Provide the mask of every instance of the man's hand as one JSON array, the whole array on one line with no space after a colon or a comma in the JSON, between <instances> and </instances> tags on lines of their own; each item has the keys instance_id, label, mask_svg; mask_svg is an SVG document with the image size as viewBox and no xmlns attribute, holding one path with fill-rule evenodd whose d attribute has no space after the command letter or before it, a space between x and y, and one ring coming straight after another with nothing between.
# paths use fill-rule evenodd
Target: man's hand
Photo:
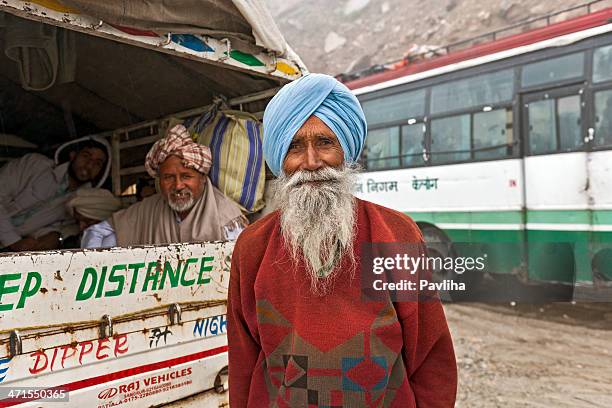
<instances>
[{"instance_id":1,"label":"man's hand","mask_svg":"<svg viewBox=\"0 0 612 408\"><path fill-rule=\"evenodd\" d=\"M10 245L9 246L10 249L15 252L30 251L36 250L37 246L38 246L38 242L39 241L34 238L30 237L26 237Z\"/></svg>"},{"instance_id":2,"label":"man's hand","mask_svg":"<svg viewBox=\"0 0 612 408\"><path fill-rule=\"evenodd\" d=\"M59 239L60 235L58 232L51 232L42 236L37 239L37 246L36 250L47 250L56 249L60 247L60 243Z\"/></svg>"},{"instance_id":3,"label":"man's hand","mask_svg":"<svg viewBox=\"0 0 612 408\"><path fill-rule=\"evenodd\" d=\"M37 239L30 237L26 237L20 240L9 246L11 250L16 252L29 251L36 251L56 249L60 247L59 236L61 235L57 232L51 232L44 235Z\"/></svg>"}]
</instances>

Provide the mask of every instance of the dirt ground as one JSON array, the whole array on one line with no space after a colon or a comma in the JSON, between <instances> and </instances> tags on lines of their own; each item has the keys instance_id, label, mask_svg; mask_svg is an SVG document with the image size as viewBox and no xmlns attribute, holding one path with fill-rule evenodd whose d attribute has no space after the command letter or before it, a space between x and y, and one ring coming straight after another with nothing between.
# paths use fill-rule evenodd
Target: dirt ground
<instances>
[{"instance_id":1,"label":"dirt ground","mask_svg":"<svg viewBox=\"0 0 612 408\"><path fill-rule=\"evenodd\" d=\"M502 407L506 408L523 407L561 408L570 407L612 407L612 303L552 303L538 304L518 302L514 304L444 304L447 318L453 337L459 373L458 395L456 407ZM203 396L196 396L167 406L174 408L189 408L220 405L204 401Z\"/></svg>"},{"instance_id":2,"label":"dirt ground","mask_svg":"<svg viewBox=\"0 0 612 408\"><path fill-rule=\"evenodd\" d=\"M454 341L459 373L457 407L612 407L612 305L599 303L589 304L566 304L520 305L447 304L445 308Z\"/></svg>"}]
</instances>

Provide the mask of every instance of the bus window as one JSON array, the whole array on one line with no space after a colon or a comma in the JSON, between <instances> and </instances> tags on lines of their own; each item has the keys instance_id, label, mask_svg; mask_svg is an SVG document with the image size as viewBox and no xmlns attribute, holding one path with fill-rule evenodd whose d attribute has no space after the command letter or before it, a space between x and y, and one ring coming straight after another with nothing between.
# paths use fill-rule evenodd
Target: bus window
<instances>
[{"instance_id":1,"label":"bus window","mask_svg":"<svg viewBox=\"0 0 612 408\"><path fill-rule=\"evenodd\" d=\"M605 81L612 80L612 45L596 49L594 52L593 67L593 82L596 83Z\"/></svg>"},{"instance_id":2,"label":"bus window","mask_svg":"<svg viewBox=\"0 0 612 408\"><path fill-rule=\"evenodd\" d=\"M552 82L556 82L583 76L584 72L584 53L581 52L530 64L523 66L522 71L521 82L523 87L528 87L545 84Z\"/></svg>"},{"instance_id":3,"label":"bus window","mask_svg":"<svg viewBox=\"0 0 612 408\"><path fill-rule=\"evenodd\" d=\"M461 115L432 120L431 125L431 160L433 164L439 164L465 161L470 159L470 134L471 122L469 114Z\"/></svg>"},{"instance_id":4,"label":"bus window","mask_svg":"<svg viewBox=\"0 0 612 408\"><path fill-rule=\"evenodd\" d=\"M369 131L366 141L366 155L367 169L372 170L383 169L393 167L399 167L399 127L387 128Z\"/></svg>"},{"instance_id":5,"label":"bus window","mask_svg":"<svg viewBox=\"0 0 612 408\"><path fill-rule=\"evenodd\" d=\"M474 159L492 159L503 158L512 154L511 148L513 144L512 117L512 109L498 109L493 111L475 113L473 118L474 122L473 137Z\"/></svg>"},{"instance_id":6,"label":"bus window","mask_svg":"<svg viewBox=\"0 0 612 408\"><path fill-rule=\"evenodd\" d=\"M559 126L559 135L560 151L573 150L580 147L583 142L581 139L581 128L580 95L571 95L573 96L562 97L557 100L557 106Z\"/></svg>"},{"instance_id":7,"label":"bus window","mask_svg":"<svg viewBox=\"0 0 612 408\"><path fill-rule=\"evenodd\" d=\"M555 99L547 99L530 103L528 107L529 123L529 131L530 153L535 154L550 153L555 151L557 146L556 139L557 141L555 119Z\"/></svg>"},{"instance_id":8,"label":"bus window","mask_svg":"<svg viewBox=\"0 0 612 408\"><path fill-rule=\"evenodd\" d=\"M421 123L402 126L401 133L402 165L407 167L420 166L425 164L423 157L424 127L425 126Z\"/></svg>"},{"instance_id":9,"label":"bus window","mask_svg":"<svg viewBox=\"0 0 612 408\"><path fill-rule=\"evenodd\" d=\"M612 147L612 90L607 90L605 91L600 91L595 93L595 137L594 141L596 146L605 146Z\"/></svg>"},{"instance_id":10,"label":"bus window","mask_svg":"<svg viewBox=\"0 0 612 408\"><path fill-rule=\"evenodd\" d=\"M364 111L368 125L373 126L385 123L389 123L410 118L424 116L425 110L425 90L421 89L416 91L401 93L368 101L362 102L362 107Z\"/></svg>"},{"instance_id":11,"label":"bus window","mask_svg":"<svg viewBox=\"0 0 612 408\"><path fill-rule=\"evenodd\" d=\"M446 83L432 87L431 94L431 114L436 114L460 110L478 106L489 105L512 100L513 94L513 69L501 71Z\"/></svg>"}]
</instances>

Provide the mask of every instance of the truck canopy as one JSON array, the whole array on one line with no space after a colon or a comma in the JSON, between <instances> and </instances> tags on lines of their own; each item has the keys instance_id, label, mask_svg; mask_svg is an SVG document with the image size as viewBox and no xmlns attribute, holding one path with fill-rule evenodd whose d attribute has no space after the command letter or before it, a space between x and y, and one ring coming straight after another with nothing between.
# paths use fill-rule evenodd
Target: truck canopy
<instances>
[{"instance_id":1,"label":"truck canopy","mask_svg":"<svg viewBox=\"0 0 612 408\"><path fill-rule=\"evenodd\" d=\"M279 87L307 72L286 43L268 14L258 1L204 0L131 2L114 0L99 1L0 1L0 161L35 151L55 157L58 164L64 151L81 137L95 135L110 146L112 185L115 195L127 195L141 176L147 177L143 164L146 152L174 121L197 119L221 106L220 99L232 108L259 114ZM72 394L64 406L156 406L204 391L207 404L227 407L227 341L226 296L233 243L184 243L163 245L92 250L66 250L0 254L0 383L5 387L57 387ZM249 154L259 148L258 131L253 134L253 149L244 150ZM14 403L0 395L0 406Z\"/></svg>"},{"instance_id":2,"label":"truck canopy","mask_svg":"<svg viewBox=\"0 0 612 408\"><path fill-rule=\"evenodd\" d=\"M262 48L284 56L287 52L287 44L263 2L258 0L233 0L229 1L207 0L176 0L170 1L156 0L144 2L132 2L121 0L110 0L102 2L95 0L64 0L60 2L70 8L120 26L136 27L164 34L170 32L176 34L205 34L220 39L229 38L235 47L244 52L254 53L260 52Z\"/></svg>"},{"instance_id":3,"label":"truck canopy","mask_svg":"<svg viewBox=\"0 0 612 408\"><path fill-rule=\"evenodd\" d=\"M96 134L145 122L212 103L215 96L223 96L230 99L276 88L306 72L303 64L286 43L268 12L259 1L226 0L222 1L202 0L130 2L121 1L65 0L60 3L51 0L28 2L5 0L0 5L0 97L1 113L0 134L15 136L38 147L38 151L50 153L62 143L85 135ZM21 144L1 142L10 136L0 137L0 160L19 156L31 150ZM248 109L256 111L263 106Z\"/></svg>"}]
</instances>

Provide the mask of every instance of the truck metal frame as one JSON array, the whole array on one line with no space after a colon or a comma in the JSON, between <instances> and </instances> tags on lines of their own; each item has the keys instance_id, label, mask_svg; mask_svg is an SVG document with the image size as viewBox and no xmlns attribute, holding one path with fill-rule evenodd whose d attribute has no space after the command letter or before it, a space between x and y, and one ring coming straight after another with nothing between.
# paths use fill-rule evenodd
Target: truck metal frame
<instances>
[{"instance_id":1,"label":"truck metal frame","mask_svg":"<svg viewBox=\"0 0 612 408\"><path fill-rule=\"evenodd\" d=\"M25 253L0 253L0 406L54 406L54 391L63 390L64 405L72 407L149 406L162 404L204 392L203 402L208 406L227 406L227 378L226 299L233 242L189 243L94 250L65 250ZM198 35L190 36L200 43L201 51L186 46L180 35L161 35L145 31L116 26L67 8L52 0L27 1L1 0L1 12L124 44L206 64L222 71L227 70L248 74L244 79L274 84L267 89L231 97L225 101L229 106L260 115L267 100L275 94L279 86L308 72L296 55L282 56L265 50L253 55L234 50L230 40ZM145 150L163 135L170 121L198 116L212 107L208 101L188 109L98 133L111 142L113 153L111 174L114 194L120 195L133 180L144 173L143 156L132 152ZM51 390L51 398L41 399L41 393L19 394L10 390Z\"/></svg>"}]
</instances>

